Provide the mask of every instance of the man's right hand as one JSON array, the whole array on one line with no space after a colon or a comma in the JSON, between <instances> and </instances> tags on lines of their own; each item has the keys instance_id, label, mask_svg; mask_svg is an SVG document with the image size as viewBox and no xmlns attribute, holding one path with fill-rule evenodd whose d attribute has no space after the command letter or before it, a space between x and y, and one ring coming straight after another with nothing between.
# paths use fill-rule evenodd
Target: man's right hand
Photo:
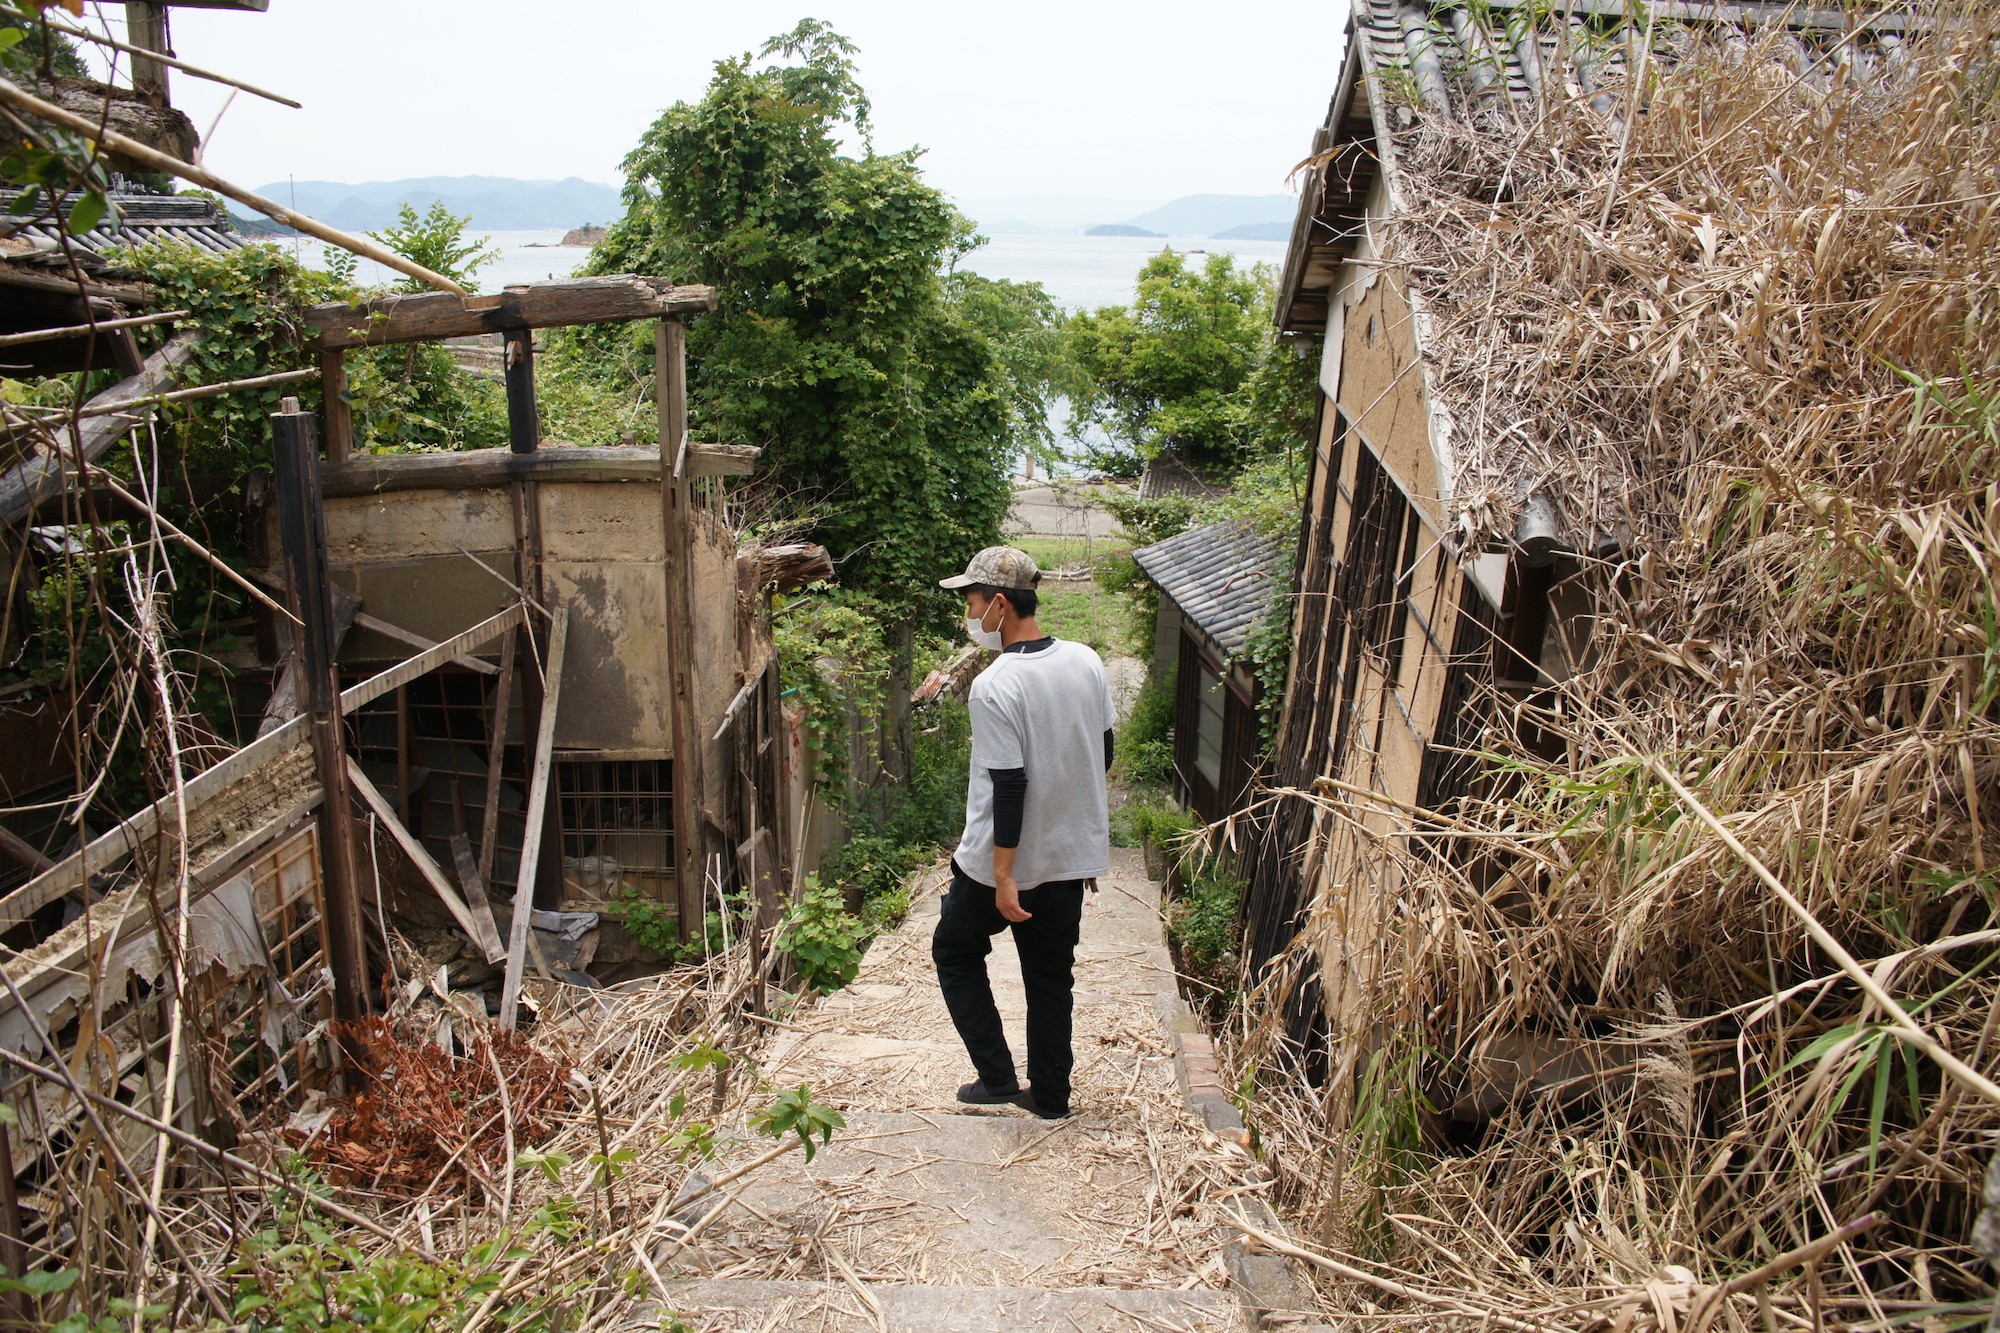
<instances>
[{"instance_id":1,"label":"man's right hand","mask_svg":"<svg viewBox=\"0 0 2000 1333\"><path fill-rule=\"evenodd\" d=\"M1019 923L1032 919L1032 914L1023 909L1020 902L1018 885L1009 877L1002 877L995 889L996 906L1004 918L1011 923Z\"/></svg>"}]
</instances>

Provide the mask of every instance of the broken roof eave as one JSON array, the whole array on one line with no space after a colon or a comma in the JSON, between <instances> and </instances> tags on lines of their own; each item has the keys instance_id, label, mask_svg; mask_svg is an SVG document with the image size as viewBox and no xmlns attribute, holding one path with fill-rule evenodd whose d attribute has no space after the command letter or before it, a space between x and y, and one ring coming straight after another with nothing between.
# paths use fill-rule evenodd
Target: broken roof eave
<instances>
[{"instance_id":1,"label":"broken roof eave","mask_svg":"<svg viewBox=\"0 0 2000 1333\"><path fill-rule=\"evenodd\" d=\"M1427 441L1432 452L1438 480L1438 503L1444 517L1449 518L1456 490L1456 462L1450 446L1451 420L1435 391L1433 371L1427 349L1434 320L1421 293L1407 283L1402 290L1411 310L1412 336L1417 354L1418 388L1425 416ZM1387 116L1387 101L1378 80L1380 65L1373 52L1371 39L1354 14L1350 14L1350 48L1358 56L1360 85L1366 88L1370 121L1373 131L1381 185L1387 200L1386 216L1392 224L1408 210L1407 196L1400 178L1400 166ZM1454 545L1452 526L1448 521L1439 536Z\"/></svg>"}]
</instances>

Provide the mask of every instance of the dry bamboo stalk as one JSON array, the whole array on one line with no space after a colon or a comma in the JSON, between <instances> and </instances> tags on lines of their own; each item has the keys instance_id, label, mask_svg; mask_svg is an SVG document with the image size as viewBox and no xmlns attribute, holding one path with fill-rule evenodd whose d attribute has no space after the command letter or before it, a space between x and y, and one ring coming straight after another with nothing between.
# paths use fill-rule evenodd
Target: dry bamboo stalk
<instances>
[{"instance_id":1,"label":"dry bamboo stalk","mask_svg":"<svg viewBox=\"0 0 2000 1333\"><path fill-rule=\"evenodd\" d=\"M1708 807L1654 756L1644 756L1646 764L1705 825L1772 891L1821 947L1834 959L1844 974L1883 1012L1889 1024L1961 1085L1995 1106L2000 1106L2000 1087L1949 1052L1906 1012L1825 928L1813 913L1721 822Z\"/></svg>"},{"instance_id":2,"label":"dry bamboo stalk","mask_svg":"<svg viewBox=\"0 0 2000 1333\"><path fill-rule=\"evenodd\" d=\"M1411 1287L1297 1245L1256 1226L1236 1214L1224 1213L1223 1220L1270 1251L1310 1263L1350 1280L1362 1282L1385 1293L1520 1333L1553 1333L1552 1326L1523 1321L1493 1308L1466 1302L1458 1298Z\"/></svg>"},{"instance_id":3,"label":"dry bamboo stalk","mask_svg":"<svg viewBox=\"0 0 2000 1333\"><path fill-rule=\"evenodd\" d=\"M182 161L46 101L5 80L0 80L0 100L26 115L66 128L146 166L150 170L171 174L236 200L284 225L375 262L445 292L464 297L469 294L461 285L365 238L350 235L270 201L199 166Z\"/></svg>"}]
</instances>

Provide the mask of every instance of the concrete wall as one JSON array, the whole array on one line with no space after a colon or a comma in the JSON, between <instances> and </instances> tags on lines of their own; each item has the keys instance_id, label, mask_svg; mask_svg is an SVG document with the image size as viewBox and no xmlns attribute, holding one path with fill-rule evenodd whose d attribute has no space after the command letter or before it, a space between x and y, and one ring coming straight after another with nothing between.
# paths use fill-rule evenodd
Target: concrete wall
<instances>
[{"instance_id":1,"label":"concrete wall","mask_svg":"<svg viewBox=\"0 0 2000 1333\"><path fill-rule=\"evenodd\" d=\"M537 487L545 597L570 607L571 617L555 743L560 749L602 751L608 756L666 757L672 749L661 500L658 485L639 482L546 482ZM364 611L433 641L443 639L487 618L514 599L510 588L480 563L510 580L515 574L515 517L509 489L400 491L326 501L329 546L335 581L362 595ZM695 692L698 717L717 718L739 686L735 541L726 530L703 521L695 539ZM351 661L397 660L415 650L386 636L358 629L349 636L341 657Z\"/></svg>"}]
</instances>

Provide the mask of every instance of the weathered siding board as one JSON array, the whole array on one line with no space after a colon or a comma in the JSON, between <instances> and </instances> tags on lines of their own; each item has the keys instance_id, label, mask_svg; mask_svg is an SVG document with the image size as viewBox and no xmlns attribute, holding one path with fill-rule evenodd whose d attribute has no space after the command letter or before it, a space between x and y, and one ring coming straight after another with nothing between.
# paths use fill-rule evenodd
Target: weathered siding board
<instances>
[{"instance_id":1,"label":"weathered siding board","mask_svg":"<svg viewBox=\"0 0 2000 1333\"><path fill-rule=\"evenodd\" d=\"M1397 477L1434 529L1442 529L1441 481L1430 437L1429 413L1418 356L1414 321L1399 278L1391 273L1374 282L1346 314L1340 404L1353 428L1371 443L1390 472Z\"/></svg>"},{"instance_id":2,"label":"weathered siding board","mask_svg":"<svg viewBox=\"0 0 2000 1333\"><path fill-rule=\"evenodd\" d=\"M367 613L437 642L481 622L513 600L510 589L464 554L468 552L509 579L514 571L514 521L509 493L498 491L391 491L365 497L328 497L324 504L331 567L335 581L360 596ZM395 661L410 655L408 646L376 633L356 629L343 642L341 656L344 661Z\"/></svg>"},{"instance_id":3,"label":"weathered siding board","mask_svg":"<svg viewBox=\"0 0 2000 1333\"><path fill-rule=\"evenodd\" d=\"M672 753L661 508L656 487L636 484L544 483L539 488L545 588L552 603L571 607L564 701L555 727L557 748L656 757Z\"/></svg>"}]
</instances>

